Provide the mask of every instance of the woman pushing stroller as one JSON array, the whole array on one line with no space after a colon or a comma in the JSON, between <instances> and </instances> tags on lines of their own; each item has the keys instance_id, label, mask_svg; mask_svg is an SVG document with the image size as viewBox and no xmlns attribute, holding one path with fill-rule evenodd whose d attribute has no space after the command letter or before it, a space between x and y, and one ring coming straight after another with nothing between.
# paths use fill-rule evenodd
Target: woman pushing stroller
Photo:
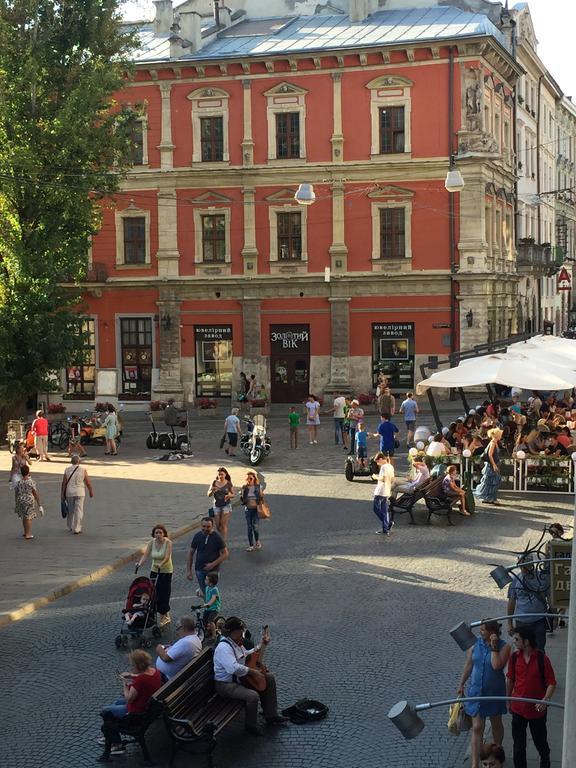
<instances>
[{"instance_id":1,"label":"woman pushing stroller","mask_svg":"<svg viewBox=\"0 0 576 768\"><path fill-rule=\"evenodd\" d=\"M170 609L171 586L173 570L172 555L173 544L168 535L167 529L161 524L156 524L152 530L152 539L147 545L135 568L135 573L146 561L151 556L152 563L150 577L155 586L158 613L160 613L159 626L163 626L171 622Z\"/></svg>"}]
</instances>

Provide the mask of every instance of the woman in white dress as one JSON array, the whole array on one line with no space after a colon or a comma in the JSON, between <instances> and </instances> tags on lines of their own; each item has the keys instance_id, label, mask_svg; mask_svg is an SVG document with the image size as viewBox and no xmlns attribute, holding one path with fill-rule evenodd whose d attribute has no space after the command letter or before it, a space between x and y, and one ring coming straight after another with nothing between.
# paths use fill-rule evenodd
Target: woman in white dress
<instances>
[{"instance_id":1,"label":"woman in white dress","mask_svg":"<svg viewBox=\"0 0 576 768\"><path fill-rule=\"evenodd\" d=\"M319 413L320 409L320 404L316 399L314 395L310 393L305 404L307 412L307 424L309 436L309 444L317 444L317 430L320 423Z\"/></svg>"}]
</instances>

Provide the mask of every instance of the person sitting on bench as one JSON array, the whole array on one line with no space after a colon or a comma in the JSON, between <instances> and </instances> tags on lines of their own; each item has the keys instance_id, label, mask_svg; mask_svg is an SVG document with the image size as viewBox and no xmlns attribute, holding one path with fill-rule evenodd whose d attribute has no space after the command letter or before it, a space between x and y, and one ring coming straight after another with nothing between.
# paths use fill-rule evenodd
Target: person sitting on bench
<instances>
[{"instance_id":1,"label":"person sitting on bench","mask_svg":"<svg viewBox=\"0 0 576 768\"><path fill-rule=\"evenodd\" d=\"M262 734L258 727L258 704L260 700L267 725L286 725L288 719L278 713L275 678L271 673L248 667L246 663L251 653L260 652L268 643L268 638L263 635L262 644L248 652L242 643L245 625L239 617L229 617L224 625L223 637L216 647L214 653L214 667L215 689L218 695L224 698L237 699L245 702L246 713L245 728L247 732L257 736ZM255 687L264 687L259 692ZM254 680L254 687L250 684Z\"/></svg>"},{"instance_id":2,"label":"person sitting on bench","mask_svg":"<svg viewBox=\"0 0 576 768\"><path fill-rule=\"evenodd\" d=\"M394 481L392 487L392 499L395 499L398 493L402 493L413 494L418 488L427 483L430 477L430 472L425 462L420 460L415 460L413 464L417 472L413 480L407 481L400 479Z\"/></svg>"},{"instance_id":3,"label":"person sitting on bench","mask_svg":"<svg viewBox=\"0 0 576 768\"><path fill-rule=\"evenodd\" d=\"M449 500L458 500L460 503L460 513L465 516L470 516L470 512L467 511L466 506L466 492L458 486L456 481L457 469L456 465L450 465L442 482L442 491L445 497Z\"/></svg>"}]
</instances>

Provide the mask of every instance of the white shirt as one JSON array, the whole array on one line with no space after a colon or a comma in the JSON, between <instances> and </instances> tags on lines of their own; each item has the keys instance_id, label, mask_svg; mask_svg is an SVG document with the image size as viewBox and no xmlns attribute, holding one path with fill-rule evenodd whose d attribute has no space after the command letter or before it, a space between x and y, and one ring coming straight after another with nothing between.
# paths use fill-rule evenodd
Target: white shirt
<instances>
[{"instance_id":1,"label":"white shirt","mask_svg":"<svg viewBox=\"0 0 576 768\"><path fill-rule=\"evenodd\" d=\"M253 651L248 651L242 646L238 645L229 639L222 639L217 645L214 652L213 662L214 666L214 677L216 681L229 683L234 682L233 677L243 677L249 672L249 668L244 664L246 658Z\"/></svg>"},{"instance_id":2,"label":"white shirt","mask_svg":"<svg viewBox=\"0 0 576 768\"><path fill-rule=\"evenodd\" d=\"M426 456L437 457L442 456L447 454L446 448L443 443L434 441L432 441L429 445L426 451Z\"/></svg>"},{"instance_id":3,"label":"white shirt","mask_svg":"<svg viewBox=\"0 0 576 768\"><path fill-rule=\"evenodd\" d=\"M374 496L383 496L389 498L391 494L392 483L394 479L394 467L390 464L383 464L380 468L377 485L374 492Z\"/></svg>"},{"instance_id":4,"label":"white shirt","mask_svg":"<svg viewBox=\"0 0 576 768\"><path fill-rule=\"evenodd\" d=\"M64 475L67 480L68 480L65 493L66 497L74 498L75 497L85 497L85 486L84 482L86 471L84 468L79 465L71 465L66 468Z\"/></svg>"},{"instance_id":5,"label":"white shirt","mask_svg":"<svg viewBox=\"0 0 576 768\"><path fill-rule=\"evenodd\" d=\"M338 397L333 400L334 412L334 418L339 419L343 419L344 417L345 398L341 396Z\"/></svg>"},{"instance_id":6,"label":"white shirt","mask_svg":"<svg viewBox=\"0 0 576 768\"><path fill-rule=\"evenodd\" d=\"M167 662L158 657L156 661L156 668L169 679L173 677L179 672L202 651L202 644L197 634L183 636L172 645L166 649L166 651L172 662Z\"/></svg>"}]
</instances>

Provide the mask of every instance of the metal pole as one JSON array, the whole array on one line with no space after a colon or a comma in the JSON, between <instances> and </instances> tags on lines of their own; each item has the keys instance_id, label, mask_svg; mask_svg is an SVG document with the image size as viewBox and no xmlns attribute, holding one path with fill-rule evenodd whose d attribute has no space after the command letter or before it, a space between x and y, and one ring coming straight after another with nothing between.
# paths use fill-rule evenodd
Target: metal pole
<instances>
[{"instance_id":1,"label":"metal pole","mask_svg":"<svg viewBox=\"0 0 576 768\"><path fill-rule=\"evenodd\" d=\"M576 592L576 569L571 568L570 597L568 612L569 619L567 645L567 660L565 690L565 709L563 731L562 768L572 768L576 751L576 626L574 626L574 619L576 615ZM576 525L576 492L575 490L574 503L574 521L572 525ZM572 456L572 460L576 461L576 452Z\"/></svg>"},{"instance_id":2,"label":"metal pole","mask_svg":"<svg viewBox=\"0 0 576 768\"><path fill-rule=\"evenodd\" d=\"M477 701L520 701L528 703L538 704L542 704L542 699L538 699L523 697L499 696L475 696L469 697L454 698L446 700L419 704L413 707L416 712L420 711L448 705L460 702ZM567 710L564 705L557 702L547 701L546 705Z\"/></svg>"}]
</instances>

